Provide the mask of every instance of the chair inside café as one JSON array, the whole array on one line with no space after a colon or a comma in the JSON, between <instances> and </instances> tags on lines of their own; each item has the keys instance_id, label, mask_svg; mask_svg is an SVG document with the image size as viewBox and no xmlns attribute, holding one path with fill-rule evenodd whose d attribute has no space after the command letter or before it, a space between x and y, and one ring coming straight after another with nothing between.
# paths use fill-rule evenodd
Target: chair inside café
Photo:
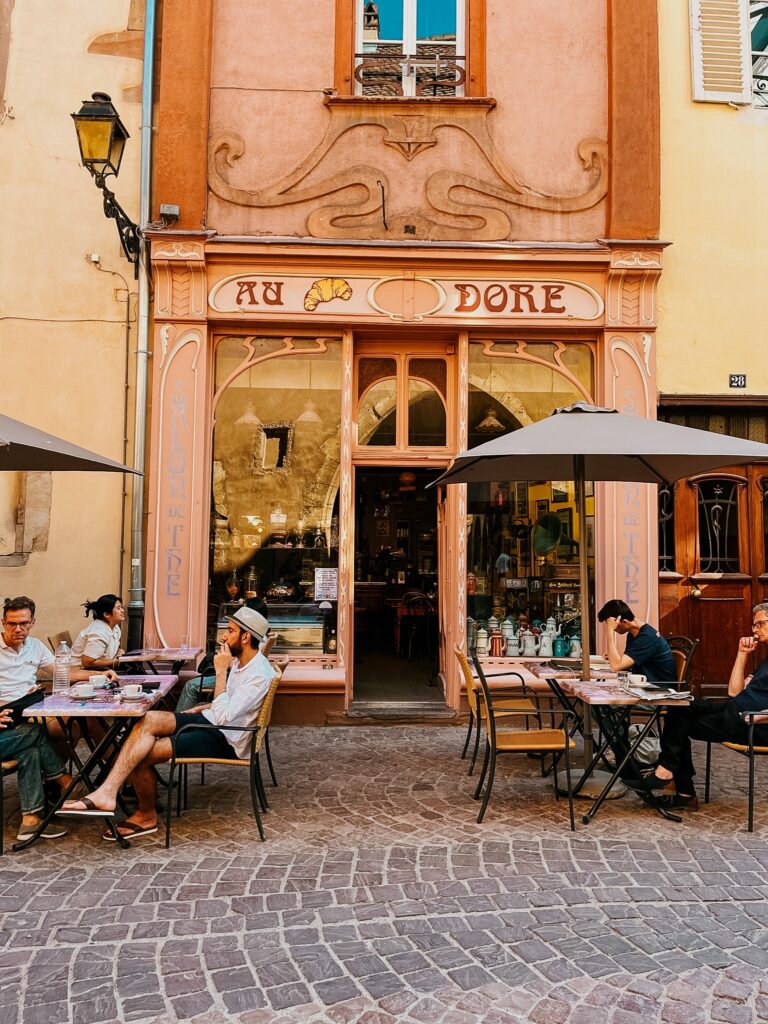
<instances>
[{"instance_id":1,"label":"chair inside caf\u00e9","mask_svg":"<svg viewBox=\"0 0 768 1024\"><path fill-rule=\"evenodd\" d=\"M389 702L442 702L442 690L434 684L438 670L438 626L437 491L425 487L440 473L436 470L365 467L356 471L355 509L354 699L358 701Z\"/></svg>"}]
</instances>

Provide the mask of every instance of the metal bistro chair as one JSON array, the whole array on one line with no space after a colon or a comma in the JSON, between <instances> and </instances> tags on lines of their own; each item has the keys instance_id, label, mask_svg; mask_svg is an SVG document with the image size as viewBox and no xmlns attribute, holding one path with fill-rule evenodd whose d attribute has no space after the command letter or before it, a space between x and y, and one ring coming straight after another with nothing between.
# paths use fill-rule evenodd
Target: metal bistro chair
<instances>
[{"instance_id":1,"label":"metal bistro chair","mask_svg":"<svg viewBox=\"0 0 768 1024\"><path fill-rule=\"evenodd\" d=\"M490 797L494 779L497 753L534 753L542 755L552 754L555 799L559 800L558 784L556 767L560 757L564 754L571 831L575 831L575 825L570 760L570 751L576 746L570 735L569 720L575 717L571 711L562 710L562 728L521 730L497 729L493 697L478 659L474 654L473 661L481 686L481 700L485 706L486 744L482 770L473 798L479 801L482 793L482 803L477 819L478 823L482 822Z\"/></svg>"},{"instance_id":2,"label":"metal bistro chair","mask_svg":"<svg viewBox=\"0 0 768 1024\"><path fill-rule=\"evenodd\" d=\"M748 728L748 741L746 745L728 741L723 741L720 745L747 757L749 761L748 788L748 831L753 833L754 814L755 756L768 756L768 746L754 746L754 736L755 718L764 715L768 715L768 709L762 711L742 713L742 717ZM711 752L712 742L708 740L706 749L705 788L704 799L705 803L709 803L710 797Z\"/></svg>"},{"instance_id":3,"label":"metal bistro chair","mask_svg":"<svg viewBox=\"0 0 768 1024\"><path fill-rule=\"evenodd\" d=\"M191 764L205 765L210 764L248 768L252 807L261 841L265 840L261 811L267 812L269 808L260 768L259 755L270 720L275 696L282 674L280 669L271 683L262 703L255 727L238 727L228 726L227 730L251 734L249 757L245 759L237 757L233 749L233 758L217 758L202 756L176 757L176 743L178 736L191 729L217 729L217 726L190 725L182 727L171 739L172 746L166 806L166 826L165 847L170 848L173 784L177 765L181 769L177 782L177 817L181 815L183 789L185 809L187 805L187 767Z\"/></svg>"},{"instance_id":4,"label":"metal bistro chair","mask_svg":"<svg viewBox=\"0 0 768 1024\"><path fill-rule=\"evenodd\" d=\"M499 676L506 678L514 677L519 680L520 686L515 684L501 688L494 687L494 710L497 717L525 716L526 729L529 725L528 718L535 717L541 728L541 714L535 693L527 688L522 675L512 670L490 676L486 675L486 679ZM474 676L466 656L459 646L455 644L454 651L464 678L469 708L469 719L467 733L461 755L462 760L466 757L474 727L475 739L468 775L472 776L478 755L482 721L484 717L484 707L481 697L481 686Z\"/></svg>"},{"instance_id":5,"label":"metal bistro chair","mask_svg":"<svg viewBox=\"0 0 768 1024\"><path fill-rule=\"evenodd\" d=\"M4 778L14 773L18 770L18 763L14 760L0 761L0 856L2 856L4 849L4 829L5 825L4 810Z\"/></svg>"}]
</instances>

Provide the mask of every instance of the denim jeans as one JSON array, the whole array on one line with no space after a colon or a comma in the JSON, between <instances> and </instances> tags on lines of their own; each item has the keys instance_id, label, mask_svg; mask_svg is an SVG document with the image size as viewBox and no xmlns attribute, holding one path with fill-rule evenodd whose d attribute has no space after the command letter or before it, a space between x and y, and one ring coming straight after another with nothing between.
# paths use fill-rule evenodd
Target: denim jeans
<instances>
[{"instance_id":1,"label":"denim jeans","mask_svg":"<svg viewBox=\"0 0 768 1024\"><path fill-rule=\"evenodd\" d=\"M182 690L175 709L178 712L185 712L197 705L208 702L212 699L213 690L215 685L215 677L205 677L197 676L187 681Z\"/></svg>"},{"instance_id":2,"label":"denim jeans","mask_svg":"<svg viewBox=\"0 0 768 1024\"><path fill-rule=\"evenodd\" d=\"M36 814L44 809L45 799L42 778L48 780L57 778L64 773L64 766L49 741L45 727L34 723L28 723L13 729L0 731L0 759L4 761L14 760L18 762L18 785L22 814Z\"/></svg>"}]
</instances>

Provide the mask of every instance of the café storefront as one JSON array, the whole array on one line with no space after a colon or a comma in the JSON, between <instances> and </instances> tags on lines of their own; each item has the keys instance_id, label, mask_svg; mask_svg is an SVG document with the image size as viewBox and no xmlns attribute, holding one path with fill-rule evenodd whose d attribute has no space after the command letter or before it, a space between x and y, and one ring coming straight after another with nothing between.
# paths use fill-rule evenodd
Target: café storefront
<instances>
[{"instance_id":1,"label":"caf\u00e9 storefront","mask_svg":"<svg viewBox=\"0 0 768 1024\"><path fill-rule=\"evenodd\" d=\"M596 602L619 595L653 622L656 533L655 495L639 484L599 485L587 494L588 536L580 537L571 481L498 482L481 486L426 489L456 453L582 400L655 417L654 295L662 257L660 243L406 247L275 243L165 234L152 239L155 319L147 544L147 626L169 645L184 635L210 647L230 606L255 595L266 599L279 646L291 657L276 715L283 721L318 722L361 701L461 705L460 683L452 652L495 618L529 622L554 616L567 635L579 634L579 558L591 565Z\"/></svg>"}]
</instances>

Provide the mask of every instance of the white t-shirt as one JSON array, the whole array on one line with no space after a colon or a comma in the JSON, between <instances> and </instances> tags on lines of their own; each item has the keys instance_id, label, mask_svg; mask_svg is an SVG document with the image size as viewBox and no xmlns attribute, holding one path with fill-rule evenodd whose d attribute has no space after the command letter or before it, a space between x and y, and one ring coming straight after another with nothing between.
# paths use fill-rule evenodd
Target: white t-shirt
<instances>
[{"instance_id":1,"label":"white t-shirt","mask_svg":"<svg viewBox=\"0 0 768 1024\"><path fill-rule=\"evenodd\" d=\"M37 638L27 637L18 652L11 647L7 646L1 633L0 636L0 704L4 704L22 697L36 686L38 668L52 666L55 660L52 651Z\"/></svg>"},{"instance_id":2,"label":"white t-shirt","mask_svg":"<svg viewBox=\"0 0 768 1024\"><path fill-rule=\"evenodd\" d=\"M71 648L71 666L78 668L82 667L82 655L95 659L114 659L120 647L121 635L121 630L119 625L110 628L104 620L96 619L80 631Z\"/></svg>"},{"instance_id":3,"label":"white t-shirt","mask_svg":"<svg viewBox=\"0 0 768 1024\"><path fill-rule=\"evenodd\" d=\"M223 735L234 748L239 758L245 759L249 757L252 734L239 732L227 732L225 726L251 727L255 725L261 705L277 672L261 653L257 653L243 668L235 658L232 665L225 689L202 714L212 723L222 728Z\"/></svg>"}]
</instances>

